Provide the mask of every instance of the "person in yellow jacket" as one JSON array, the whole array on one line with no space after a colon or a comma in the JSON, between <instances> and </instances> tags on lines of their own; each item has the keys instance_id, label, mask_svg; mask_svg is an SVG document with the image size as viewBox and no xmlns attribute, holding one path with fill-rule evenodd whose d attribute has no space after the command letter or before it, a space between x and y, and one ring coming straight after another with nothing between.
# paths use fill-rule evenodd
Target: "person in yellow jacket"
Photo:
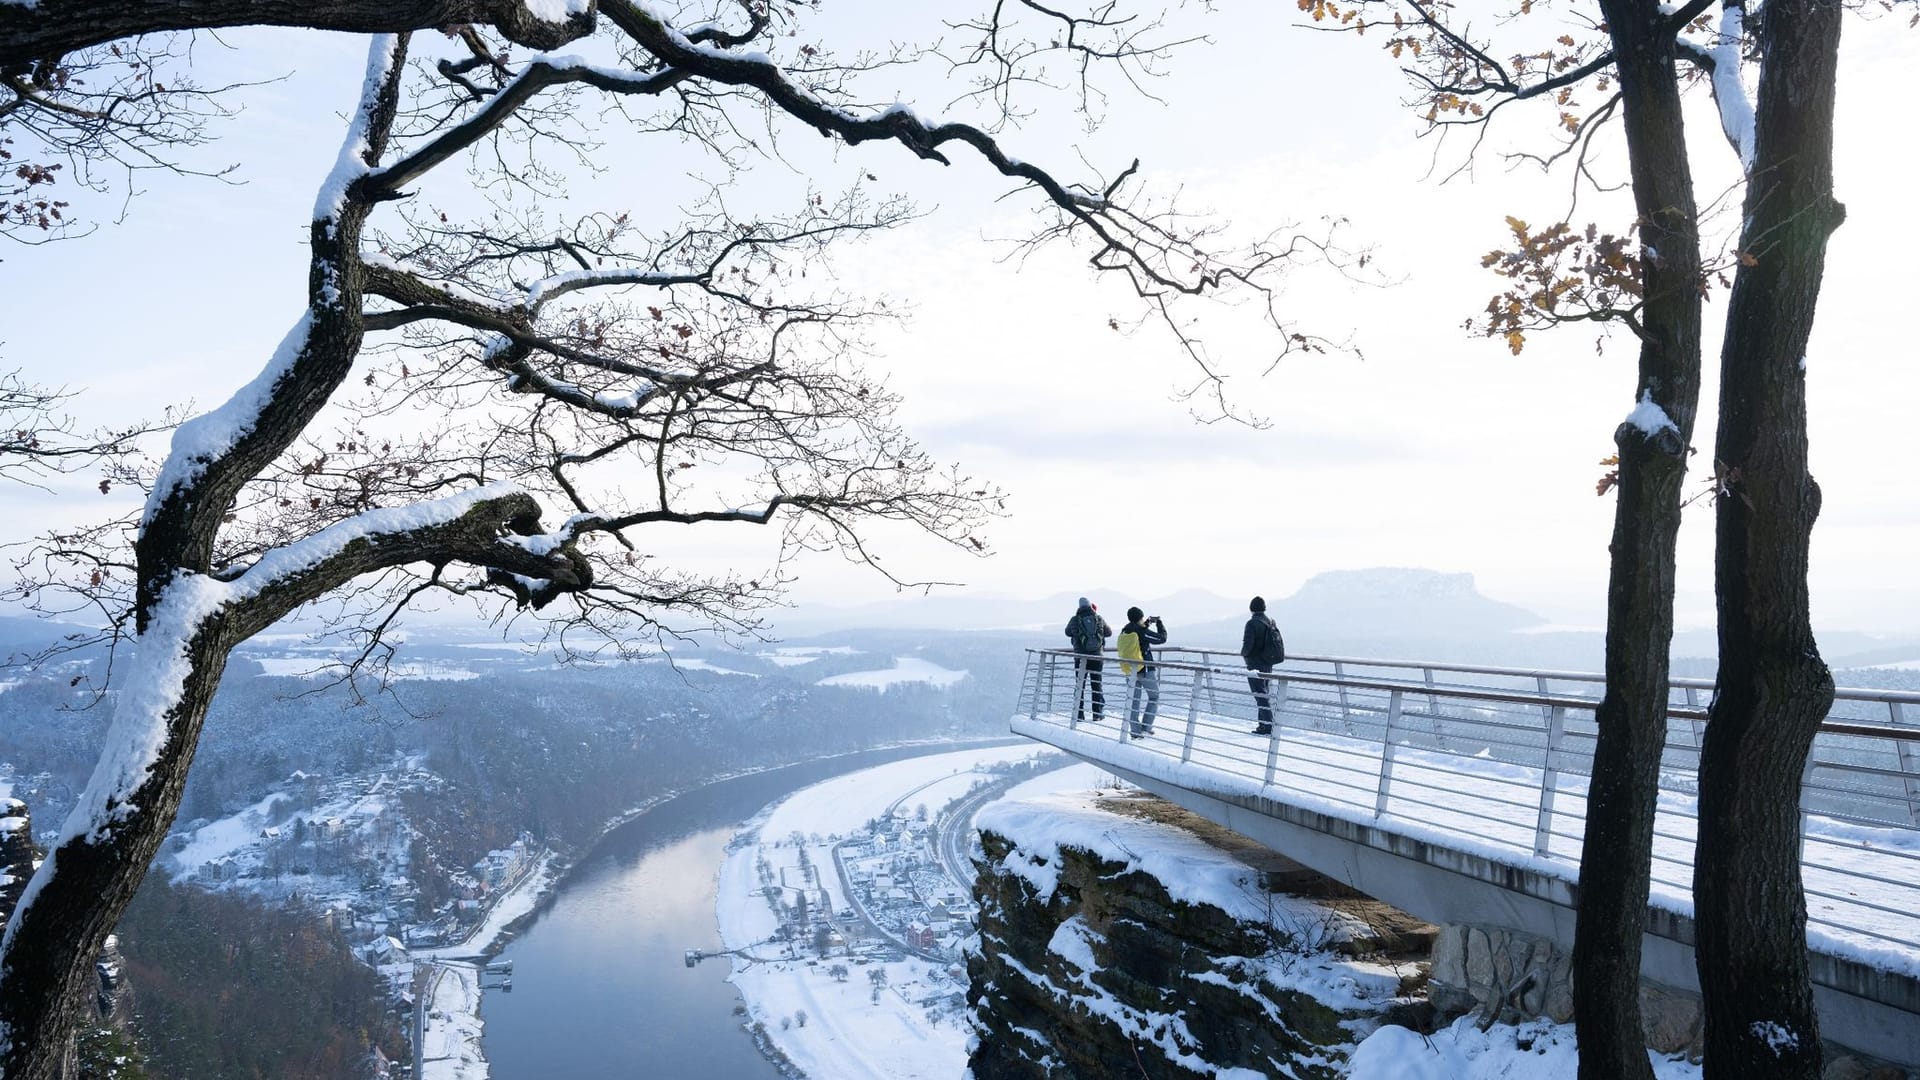
<instances>
[{"instance_id":1,"label":"person in yellow jacket","mask_svg":"<svg viewBox=\"0 0 1920 1080\"><path fill-rule=\"evenodd\" d=\"M1145 617L1141 608L1134 606L1127 610L1128 619L1118 639L1118 653L1122 675L1132 678L1132 688L1129 701L1128 724L1131 736L1136 738L1152 734L1160 694L1158 669L1153 663L1152 647L1167 642L1167 631L1160 617ZM1141 709L1143 694L1145 698L1144 716Z\"/></svg>"}]
</instances>

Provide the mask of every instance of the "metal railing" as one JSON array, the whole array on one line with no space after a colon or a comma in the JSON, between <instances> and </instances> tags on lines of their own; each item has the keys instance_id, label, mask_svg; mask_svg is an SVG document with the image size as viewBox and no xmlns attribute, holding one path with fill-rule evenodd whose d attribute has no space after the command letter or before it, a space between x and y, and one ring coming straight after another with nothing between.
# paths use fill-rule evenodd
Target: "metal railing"
<instances>
[{"instance_id":1,"label":"metal railing","mask_svg":"<svg viewBox=\"0 0 1920 1080\"><path fill-rule=\"evenodd\" d=\"M1235 652L1162 647L1144 675L1125 676L1110 653L1101 668L1104 720L1091 721L1092 673L1070 650L1030 649L1017 714L1042 731L1049 725L1080 735L1055 743L1071 750L1100 735L1162 759L1131 759L1152 769L1176 768L1197 787L1244 791L1353 819L1382 823L1454 847L1566 874L1578 865L1603 676L1589 673L1324 656L1293 657L1258 686ZM1810 927L1840 935L1855 950L1920 956L1920 725L1920 694L1842 688L1815 744L1802 785L1802 858ZM1654 902L1689 911L1700 755L1711 680L1672 680L1653 853ZM1150 732L1129 717L1130 705L1144 711L1147 681L1157 682L1158 710ZM1273 711L1272 732L1254 733L1261 695Z\"/></svg>"}]
</instances>

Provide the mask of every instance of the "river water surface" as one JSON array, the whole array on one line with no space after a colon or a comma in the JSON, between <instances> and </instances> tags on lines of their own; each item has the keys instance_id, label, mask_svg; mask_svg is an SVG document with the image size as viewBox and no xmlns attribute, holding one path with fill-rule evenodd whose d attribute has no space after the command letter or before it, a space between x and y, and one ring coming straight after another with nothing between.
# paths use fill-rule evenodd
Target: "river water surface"
<instances>
[{"instance_id":1,"label":"river water surface","mask_svg":"<svg viewBox=\"0 0 1920 1080\"><path fill-rule=\"evenodd\" d=\"M709 959L690 969L684 965L685 950L721 947L715 921L716 875L736 826L770 803L820 780L899 759L985 744L968 743L871 751L821 760L712 783L666 801L611 832L561 880L535 920L499 957L514 963L512 992L487 991L483 1006L485 1052L496 1080L650 1077L704 1080L778 1080L779 1072L762 1057L742 1029L727 958Z\"/></svg>"}]
</instances>

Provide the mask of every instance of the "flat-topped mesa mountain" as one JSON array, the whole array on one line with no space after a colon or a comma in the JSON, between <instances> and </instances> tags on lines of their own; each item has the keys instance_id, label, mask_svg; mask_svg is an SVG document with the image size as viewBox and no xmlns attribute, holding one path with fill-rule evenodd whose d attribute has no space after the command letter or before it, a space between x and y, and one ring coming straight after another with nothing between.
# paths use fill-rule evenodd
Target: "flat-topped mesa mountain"
<instances>
[{"instance_id":1,"label":"flat-topped mesa mountain","mask_svg":"<svg viewBox=\"0 0 1920 1080\"><path fill-rule=\"evenodd\" d=\"M1472 573L1446 573L1422 568L1374 568L1323 572L1310 578L1299 590L1276 605L1276 614L1289 626L1310 631L1346 634L1387 633L1401 637L1446 637L1472 635L1498 635L1544 625L1546 620L1532 611L1479 594Z\"/></svg>"}]
</instances>

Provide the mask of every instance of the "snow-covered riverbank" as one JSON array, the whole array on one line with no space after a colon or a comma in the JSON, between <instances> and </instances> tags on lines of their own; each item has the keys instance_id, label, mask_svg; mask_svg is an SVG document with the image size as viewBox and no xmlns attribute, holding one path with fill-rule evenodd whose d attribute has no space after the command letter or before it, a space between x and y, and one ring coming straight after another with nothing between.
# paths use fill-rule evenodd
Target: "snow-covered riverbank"
<instances>
[{"instance_id":1,"label":"snow-covered riverbank","mask_svg":"<svg viewBox=\"0 0 1920 1080\"><path fill-rule=\"evenodd\" d=\"M548 855L497 900L480 926L459 943L413 951L413 958L432 961L444 974L433 984L435 992L424 1007L422 1041L429 1075L439 1080L485 1080L491 1067L481 1050L483 1001L491 997L480 992L479 969L470 961L492 956L506 946L510 928L540 908L570 868L557 866L555 856ZM701 787L773 770L757 768L741 770L707 780L692 788L659 793L609 821L594 842L582 846L582 859L589 859L600 840L664 804ZM1032 747L1022 743L1021 755L1032 755Z\"/></svg>"},{"instance_id":2,"label":"snow-covered riverbank","mask_svg":"<svg viewBox=\"0 0 1920 1080\"><path fill-rule=\"evenodd\" d=\"M717 911L722 940L734 954L734 982L767 1040L807 1077L854 1080L947 1080L964 1074L968 1031L964 1018L965 970L954 962L909 955L878 936L817 950L815 940L783 941L777 936L803 894L814 913L827 907L834 935L854 931L862 898L852 895L835 858L835 843L899 809L914 823L930 822L992 768L1034 757L1031 744L911 758L825 781L784 798L741 827L720 872Z\"/></svg>"}]
</instances>

